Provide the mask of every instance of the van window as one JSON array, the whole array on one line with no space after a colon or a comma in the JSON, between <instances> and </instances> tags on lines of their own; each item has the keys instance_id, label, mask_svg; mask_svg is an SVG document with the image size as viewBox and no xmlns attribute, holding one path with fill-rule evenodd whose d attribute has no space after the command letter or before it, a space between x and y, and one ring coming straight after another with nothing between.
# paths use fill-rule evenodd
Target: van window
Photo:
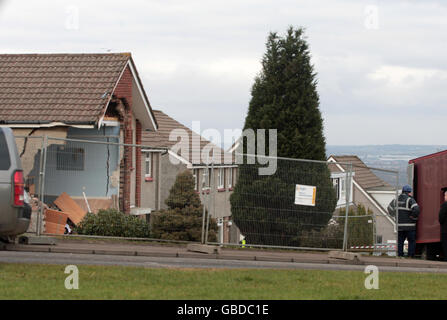
<instances>
[{"instance_id":1,"label":"van window","mask_svg":"<svg viewBox=\"0 0 447 320\"><path fill-rule=\"evenodd\" d=\"M0 170L7 170L10 168L11 164L9 151L8 146L6 142L6 138L4 133L0 128Z\"/></svg>"}]
</instances>

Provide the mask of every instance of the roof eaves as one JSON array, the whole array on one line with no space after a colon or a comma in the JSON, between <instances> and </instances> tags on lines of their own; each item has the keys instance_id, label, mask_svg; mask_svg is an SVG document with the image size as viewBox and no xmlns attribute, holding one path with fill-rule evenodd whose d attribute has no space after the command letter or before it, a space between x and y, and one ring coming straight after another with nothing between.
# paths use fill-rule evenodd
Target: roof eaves
<instances>
[{"instance_id":1,"label":"roof eaves","mask_svg":"<svg viewBox=\"0 0 447 320\"><path fill-rule=\"evenodd\" d=\"M129 60L128 64L130 61L131 71L135 72L134 73L134 76L137 82L141 89L143 96L144 99L148 106L148 110L149 112L154 125L155 130L158 130L158 124L151 107L150 103L143 85L132 57L129 53Z\"/></svg>"}]
</instances>

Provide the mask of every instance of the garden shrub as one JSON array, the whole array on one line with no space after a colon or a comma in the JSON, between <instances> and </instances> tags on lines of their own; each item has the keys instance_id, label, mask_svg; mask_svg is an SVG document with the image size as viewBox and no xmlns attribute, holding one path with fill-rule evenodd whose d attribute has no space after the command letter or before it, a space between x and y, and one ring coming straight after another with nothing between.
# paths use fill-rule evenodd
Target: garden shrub
<instances>
[{"instance_id":1,"label":"garden shrub","mask_svg":"<svg viewBox=\"0 0 447 320\"><path fill-rule=\"evenodd\" d=\"M190 171L186 171L179 173L173 186L170 191L170 195L165 201L169 208L155 213L151 214L151 234L153 238L169 240L194 241L201 241L202 230L203 208L199 195L194 191L194 179ZM209 224L208 241L213 242L217 241L217 224L215 219L211 218Z\"/></svg>"},{"instance_id":2,"label":"garden shrub","mask_svg":"<svg viewBox=\"0 0 447 320\"><path fill-rule=\"evenodd\" d=\"M81 222L75 227L74 231L79 234L84 235L114 236L117 237L130 237L147 238L150 236L149 225L146 221L142 220L135 216L126 215L115 209L108 209L106 210L99 210L97 214L91 213L87 213Z\"/></svg>"}]
</instances>

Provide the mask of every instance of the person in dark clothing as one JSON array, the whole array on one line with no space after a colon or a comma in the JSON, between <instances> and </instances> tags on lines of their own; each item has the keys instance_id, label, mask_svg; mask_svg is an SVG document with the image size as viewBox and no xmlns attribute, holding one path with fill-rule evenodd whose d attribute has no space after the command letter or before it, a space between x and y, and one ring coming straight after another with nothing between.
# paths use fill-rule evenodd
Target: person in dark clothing
<instances>
[{"instance_id":1,"label":"person in dark clothing","mask_svg":"<svg viewBox=\"0 0 447 320\"><path fill-rule=\"evenodd\" d=\"M441 226L441 241L444 259L444 261L447 261L447 190L445 190L444 193L444 203L441 205L439 213L439 222Z\"/></svg>"},{"instance_id":2,"label":"person in dark clothing","mask_svg":"<svg viewBox=\"0 0 447 320\"><path fill-rule=\"evenodd\" d=\"M403 258L403 248L405 239L408 239L408 256L412 258L414 257L416 244L416 222L417 222L420 210L416 200L412 196L412 187L406 184L402 189L402 193L398 196L397 215L398 237L398 256ZM395 198L390 203L388 207L389 214L396 219L396 211Z\"/></svg>"}]
</instances>

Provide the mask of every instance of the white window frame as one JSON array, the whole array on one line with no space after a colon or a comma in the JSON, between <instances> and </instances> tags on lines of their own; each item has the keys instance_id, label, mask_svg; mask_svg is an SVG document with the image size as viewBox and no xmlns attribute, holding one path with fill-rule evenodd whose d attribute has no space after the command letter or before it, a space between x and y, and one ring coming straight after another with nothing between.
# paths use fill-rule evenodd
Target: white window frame
<instances>
[{"instance_id":1,"label":"white window frame","mask_svg":"<svg viewBox=\"0 0 447 320\"><path fill-rule=\"evenodd\" d=\"M233 168L229 168L228 171L229 169L228 180L228 187L231 188L233 187Z\"/></svg>"},{"instance_id":2,"label":"white window frame","mask_svg":"<svg viewBox=\"0 0 447 320\"><path fill-rule=\"evenodd\" d=\"M334 190L335 188L336 193L337 203L340 199L340 178L332 178L333 182Z\"/></svg>"},{"instance_id":3,"label":"white window frame","mask_svg":"<svg viewBox=\"0 0 447 320\"><path fill-rule=\"evenodd\" d=\"M341 207L346 206L346 173L332 173L331 176L334 188L338 186L338 191L337 208ZM353 200L353 192L350 192L350 197L349 202L350 204ZM353 190L354 181L352 178L351 181L350 190ZM337 181L338 183L335 182Z\"/></svg>"},{"instance_id":4,"label":"white window frame","mask_svg":"<svg viewBox=\"0 0 447 320\"><path fill-rule=\"evenodd\" d=\"M225 188L225 168L219 168L218 171L218 189L222 189Z\"/></svg>"}]
</instances>

